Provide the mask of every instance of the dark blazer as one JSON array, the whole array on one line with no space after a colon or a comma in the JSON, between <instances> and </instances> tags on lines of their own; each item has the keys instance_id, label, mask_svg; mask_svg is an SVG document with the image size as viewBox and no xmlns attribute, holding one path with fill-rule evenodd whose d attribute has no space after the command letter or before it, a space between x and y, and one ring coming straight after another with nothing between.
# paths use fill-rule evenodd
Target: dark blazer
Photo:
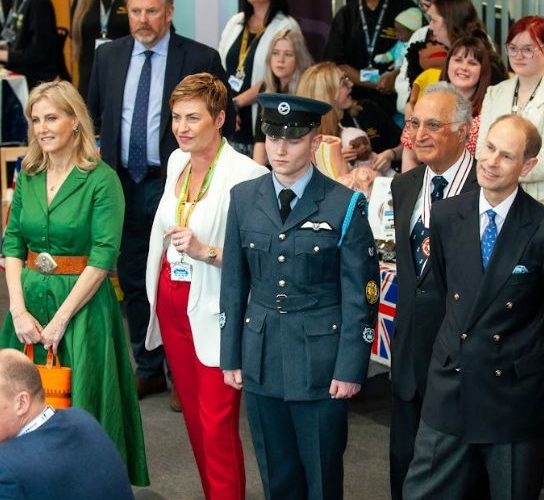
<instances>
[{"instance_id":1,"label":"dark blazer","mask_svg":"<svg viewBox=\"0 0 544 500\"><path fill-rule=\"evenodd\" d=\"M36 86L39 82L52 80L59 74L58 57L59 48L55 15L51 0L27 0L21 12L23 20L20 30L16 30L16 40L8 46L8 61L5 65L8 69L22 74L26 77L29 88Z\"/></svg>"},{"instance_id":2,"label":"dark blazer","mask_svg":"<svg viewBox=\"0 0 544 500\"><path fill-rule=\"evenodd\" d=\"M356 209L342 246L337 247L345 214L353 192L315 170L303 195L283 225L281 221L271 174L239 184L232 189L223 256L220 304L225 320L222 331L220 364L223 369L242 369L245 390L258 394L293 401L301 401L331 398L328 391L332 379L349 382L362 383L366 376L376 314L378 295L369 301L365 299L365 288L371 281L379 289L379 269L372 233L360 207ZM331 229L301 228L307 221L327 223Z\"/></svg>"},{"instance_id":3,"label":"dark blazer","mask_svg":"<svg viewBox=\"0 0 544 500\"><path fill-rule=\"evenodd\" d=\"M125 467L114 444L96 420L83 410L72 408L58 411L49 420L36 430L22 436L11 439L0 445L0 498L23 500L103 500L109 498L119 500L129 500L134 498Z\"/></svg>"},{"instance_id":4,"label":"dark blazer","mask_svg":"<svg viewBox=\"0 0 544 500\"><path fill-rule=\"evenodd\" d=\"M542 439L544 435L544 267L544 207L520 188L497 239L492 257L485 274L481 262L479 212L479 190L438 203L431 216L432 263L438 291L446 306L446 314L434 344L422 417L428 425L442 432L460 436L468 443L499 443ZM524 266L526 272L514 273L515 266Z\"/></svg>"},{"instance_id":5,"label":"dark blazer","mask_svg":"<svg viewBox=\"0 0 544 500\"><path fill-rule=\"evenodd\" d=\"M130 35L100 46L96 51L87 98L88 107L101 140L101 154L104 161L116 169L121 166L120 158L121 146L121 125L122 107L125 83L134 43L134 38ZM166 177L167 162L170 155L178 146L171 129L171 113L169 105L170 95L177 84L187 75L205 71L216 75L223 80L228 89L226 76L217 51L207 46L176 34L171 30L166 66L160 126L160 159L163 176ZM234 114L230 98L227 119L223 134L228 136L233 128Z\"/></svg>"},{"instance_id":6,"label":"dark blazer","mask_svg":"<svg viewBox=\"0 0 544 500\"><path fill-rule=\"evenodd\" d=\"M416 202L423 183L426 166L421 165L397 177L392 182L392 188L394 210L398 288L398 297L394 334L391 344L392 364L391 371L393 393L402 400L409 401L417 394L424 395L433 342L444 315L444 308L437 293L429 259L421 276L417 280L410 242L410 223ZM474 162L473 167L468 176L463 187L462 192L478 189ZM434 209L438 202L432 205Z\"/></svg>"}]
</instances>

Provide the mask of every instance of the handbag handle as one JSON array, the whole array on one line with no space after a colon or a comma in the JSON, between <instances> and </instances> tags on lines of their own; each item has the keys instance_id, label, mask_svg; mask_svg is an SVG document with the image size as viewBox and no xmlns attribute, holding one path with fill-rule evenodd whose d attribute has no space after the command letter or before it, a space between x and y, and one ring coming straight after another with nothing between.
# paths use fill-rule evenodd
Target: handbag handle
<instances>
[{"instance_id":1,"label":"handbag handle","mask_svg":"<svg viewBox=\"0 0 544 500\"><path fill-rule=\"evenodd\" d=\"M47 358L45 366L48 368L59 367L61 366L60 361L58 355L54 355L52 348L50 347L48 350ZM34 362L34 344L25 344L23 352L27 355L32 362Z\"/></svg>"}]
</instances>

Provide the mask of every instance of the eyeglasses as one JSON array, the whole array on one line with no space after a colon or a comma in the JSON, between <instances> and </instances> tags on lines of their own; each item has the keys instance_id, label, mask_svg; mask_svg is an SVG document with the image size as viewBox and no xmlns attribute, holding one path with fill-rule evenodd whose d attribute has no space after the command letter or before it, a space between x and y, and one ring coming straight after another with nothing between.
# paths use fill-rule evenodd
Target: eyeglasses
<instances>
[{"instance_id":1,"label":"eyeglasses","mask_svg":"<svg viewBox=\"0 0 544 500\"><path fill-rule=\"evenodd\" d=\"M463 122L459 121L455 121L451 122L443 123L437 120L431 119L423 121L416 118L411 118L406 121L406 126L408 130L413 132L417 132L422 125L424 129L430 132L438 132L447 125L450 125Z\"/></svg>"},{"instance_id":2,"label":"eyeglasses","mask_svg":"<svg viewBox=\"0 0 544 500\"><path fill-rule=\"evenodd\" d=\"M508 42L505 46L508 56L514 57L521 53L522 57L526 59L532 59L534 56L536 48L538 48L542 51L543 46L540 45L536 46L531 45L527 46L519 47Z\"/></svg>"}]
</instances>

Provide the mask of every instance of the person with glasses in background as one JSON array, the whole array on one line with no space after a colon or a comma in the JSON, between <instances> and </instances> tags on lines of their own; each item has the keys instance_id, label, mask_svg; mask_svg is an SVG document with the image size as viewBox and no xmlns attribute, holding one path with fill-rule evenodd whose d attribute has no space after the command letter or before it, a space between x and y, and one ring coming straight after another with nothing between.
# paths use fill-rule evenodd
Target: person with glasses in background
<instances>
[{"instance_id":1,"label":"person with glasses in background","mask_svg":"<svg viewBox=\"0 0 544 500\"><path fill-rule=\"evenodd\" d=\"M544 17L538 16L528 16L519 20L511 27L505 45L510 65L516 76L495 86L489 87L482 106L481 121L476 153L478 159L482 149L490 126L499 116L506 114L516 114L528 119L536 126L541 134L544 130L544 85L542 81L544 74ZM525 191L539 201L544 201L544 150L541 149L538 155L538 162L528 175L521 178L521 185Z\"/></svg>"},{"instance_id":2,"label":"person with glasses in background","mask_svg":"<svg viewBox=\"0 0 544 500\"><path fill-rule=\"evenodd\" d=\"M474 158L465 148L471 121L471 103L450 83L440 82L427 87L415 106L412 118L406 122L420 165L394 179L391 186L394 207L398 289L397 315L395 321L395 333L391 343L392 415L390 437L390 470L392 500L402 500L402 488L413 453L434 339L444 316L444 308L439 300L433 274L430 268L429 221L435 201L477 188Z\"/></svg>"}]
</instances>

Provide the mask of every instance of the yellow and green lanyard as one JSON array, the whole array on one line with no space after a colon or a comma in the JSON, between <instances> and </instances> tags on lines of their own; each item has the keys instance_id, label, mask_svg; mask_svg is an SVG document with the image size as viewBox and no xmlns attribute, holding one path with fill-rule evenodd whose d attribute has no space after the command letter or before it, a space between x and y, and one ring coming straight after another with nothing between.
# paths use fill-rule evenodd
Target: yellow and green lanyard
<instances>
[{"instance_id":1,"label":"yellow and green lanyard","mask_svg":"<svg viewBox=\"0 0 544 500\"><path fill-rule=\"evenodd\" d=\"M179 226L186 228L192 213L196 205L205 195L211 183L218 159L225 143L224 137L216 154L201 185L200 189L196 197L191 201L188 200L189 196L189 183L191 175L192 165L189 166L189 170L182 184L181 191L176 210L176 221Z\"/></svg>"}]
</instances>

